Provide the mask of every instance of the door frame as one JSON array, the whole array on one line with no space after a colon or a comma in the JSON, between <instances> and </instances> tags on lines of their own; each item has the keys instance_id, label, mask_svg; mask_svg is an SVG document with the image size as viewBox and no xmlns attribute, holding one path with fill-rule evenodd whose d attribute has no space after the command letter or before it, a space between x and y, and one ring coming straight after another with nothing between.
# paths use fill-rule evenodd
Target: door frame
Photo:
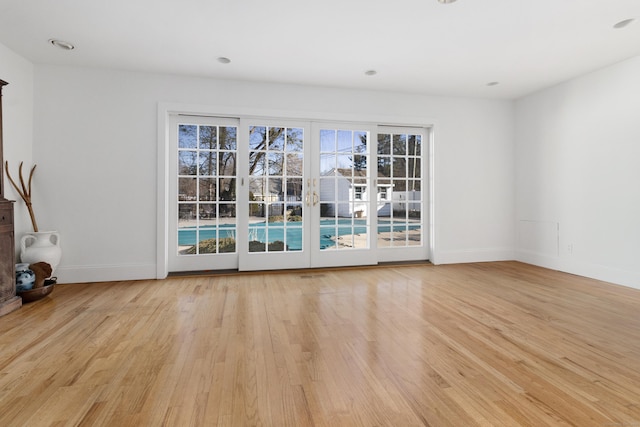
<instances>
[{"instance_id":1,"label":"door frame","mask_svg":"<svg viewBox=\"0 0 640 427\"><path fill-rule=\"evenodd\" d=\"M179 114L208 117L228 117L232 118L255 117L322 122L355 123L409 127L420 127L429 129L428 136L428 150L429 174L426 184L429 188L425 197L425 224L428 224L428 241L424 242L429 246L429 259L436 264L437 257L437 240L435 200L435 131L439 126L439 120L427 117L411 115L396 115L369 113L346 113L337 108L335 112L323 111L290 110L274 108L229 107L225 106L190 104L170 102L158 102L157 107L157 199L156 226L157 230L156 251L156 279L165 279L169 273L168 267L169 199L169 146L170 116Z\"/></svg>"}]
</instances>

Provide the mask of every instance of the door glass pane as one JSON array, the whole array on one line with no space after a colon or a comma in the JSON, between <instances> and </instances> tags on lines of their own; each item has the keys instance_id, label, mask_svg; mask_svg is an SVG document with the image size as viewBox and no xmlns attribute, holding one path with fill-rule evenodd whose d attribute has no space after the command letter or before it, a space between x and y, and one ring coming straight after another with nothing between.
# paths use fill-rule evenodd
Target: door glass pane
<instances>
[{"instance_id":1,"label":"door glass pane","mask_svg":"<svg viewBox=\"0 0 640 427\"><path fill-rule=\"evenodd\" d=\"M179 126L179 130L178 149L197 149L197 125L187 125L183 124Z\"/></svg>"},{"instance_id":2,"label":"door glass pane","mask_svg":"<svg viewBox=\"0 0 640 427\"><path fill-rule=\"evenodd\" d=\"M286 133L286 151L291 152L302 153L303 149L303 138L304 134L303 129L299 128L287 128Z\"/></svg>"},{"instance_id":3,"label":"door glass pane","mask_svg":"<svg viewBox=\"0 0 640 427\"><path fill-rule=\"evenodd\" d=\"M268 151L284 151L285 132L285 128L275 127L270 127L266 129L268 129L269 138L269 142Z\"/></svg>"},{"instance_id":4,"label":"door glass pane","mask_svg":"<svg viewBox=\"0 0 640 427\"><path fill-rule=\"evenodd\" d=\"M203 125L182 124L178 126L178 237L178 255L190 255L213 254L225 252L235 252L236 213L235 196L237 131L236 127Z\"/></svg>"},{"instance_id":5,"label":"door glass pane","mask_svg":"<svg viewBox=\"0 0 640 427\"><path fill-rule=\"evenodd\" d=\"M387 156L391 154L391 136L393 135L387 134L379 134L378 137L378 147L377 149L378 155L385 155Z\"/></svg>"},{"instance_id":6,"label":"door glass pane","mask_svg":"<svg viewBox=\"0 0 640 427\"><path fill-rule=\"evenodd\" d=\"M226 150L234 152L237 150L237 128L233 126L218 126L219 136L219 150Z\"/></svg>"},{"instance_id":7,"label":"door glass pane","mask_svg":"<svg viewBox=\"0 0 640 427\"><path fill-rule=\"evenodd\" d=\"M198 194L196 186L197 186L197 178L184 177L182 178L178 178L178 201L192 201L196 200Z\"/></svg>"},{"instance_id":8,"label":"door glass pane","mask_svg":"<svg viewBox=\"0 0 640 427\"><path fill-rule=\"evenodd\" d=\"M408 178L416 179L420 179L421 177L421 162L419 158L413 157L414 158L409 158L407 163L408 169Z\"/></svg>"},{"instance_id":9,"label":"door glass pane","mask_svg":"<svg viewBox=\"0 0 640 427\"><path fill-rule=\"evenodd\" d=\"M217 126L200 126L199 129L200 130L199 147L204 150L215 150L217 147Z\"/></svg>"},{"instance_id":10,"label":"door glass pane","mask_svg":"<svg viewBox=\"0 0 640 427\"><path fill-rule=\"evenodd\" d=\"M216 201L217 197L217 179L212 177L213 178L201 178L198 180L199 186L199 201Z\"/></svg>"},{"instance_id":11,"label":"door glass pane","mask_svg":"<svg viewBox=\"0 0 640 427\"><path fill-rule=\"evenodd\" d=\"M333 153L320 153L320 173L321 177L324 176L328 176L332 174L336 167L336 155Z\"/></svg>"},{"instance_id":12,"label":"door glass pane","mask_svg":"<svg viewBox=\"0 0 640 427\"><path fill-rule=\"evenodd\" d=\"M248 252L259 253L301 251L303 247L302 203L304 195L303 179L304 173L303 166L304 132L302 128L273 127L268 126L249 126L250 139L249 164L249 233Z\"/></svg>"},{"instance_id":13,"label":"door glass pane","mask_svg":"<svg viewBox=\"0 0 640 427\"><path fill-rule=\"evenodd\" d=\"M298 202L302 201L303 193L303 182L302 178L288 178L286 181L286 190L285 188L286 200L288 202Z\"/></svg>"},{"instance_id":14,"label":"door glass pane","mask_svg":"<svg viewBox=\"0 0 640 427\"><path fill-rule=\"evenodd\" d=\"M250 150L266 150L266 127L262 126L254 126L250 128L249 145Z\"/></svg>"},{"instance_id":15,"label":"door glass pane","mask_svg":"<svg viewBox=\"0 0 640 427\"><path fill-rule=\"evenodd\" d=\"M402 156L406 154L407 135L405 134L401 134L399 135L393 135L392 142L393 140L393 145L392 150L394 155Z\"/></svg>"},{"instance_id":16,"label":"door glass pane","mask_svg":"<svg viewBox=\"0 0 640 427\"><path fill-rule=\"evenodd\" d=\"M420 135L409 135L408 140L408 154L411 156L421 156L421 148L422 136Z\"/></svg>"},{"instance_id":17,"label":"door glass pane","mask_svg":"<svg viewBox=\"0 0 640 427\"><path fill-rule=\"evenodd\" d=\"M406 160L405 156L394 155L392 162L392 171L393 177L398 178L404 178L407 176L406 165Z\"/></svg>"},{"instance_id":18,"label":"door glass pane","mask_svg":"<svg viewBox=\"0 0 640 427\"><path fill-rule=\"evenodd\" d=\"M337 130L337 152L348 153L352 153L353 132L351 131Z\"/></svg>"},{"instance_id":19,"label":"door glass pane","mask_svg":"<svg viewBox=\"0 0 640 427\"><path fill-rule=\"evenodd\" d=\"M178 170L180 175L197 175L197 152L188 150L180 150L178 158Z\"/></svg>"},{"instance_id":20,"label":"door glass pane","mask_svg":"<svg viewBox=\"0 0 640 427\"><path fill-rule=\"evenodd\" d=\"M346 176L351 176L351 170L353 166L353 160L354 156L352 152L348 154L340 154L336 156L338 172Z\"/></svg>"},{"instance_id":21,"label":"door glass pane","mask_svg":"<svg viewBox=\"0 0 640 427\"><path fill-rule=\"evenodd\" d=\"M422 217L423 199L422 192L421 135L387 133L378 135L378 186L377 190L378 210L378 248L417 246L422 246Z\"/></svg>"},{"instance_id":22,"label":"door glass pane","mask_svg":"<svg viewBox=\"0 0 640 427\"><path fill-rule=\"evenodd\" d=\"M303 176L303 157L302 153L297 154L287 154L286 161L286 165L288 172L288 176Z\"/></svg>"},{"instance_id":23,"label":"door glass pane","mask_svg":"<svg viewBox=\"0 0 640 427\"><path fill-rule=\"evenodd\" d=\"M368 217L370 196L369 184L370 178L368 171L369 147L369 132L356 130L324 129L320 131L320 178L319 182L320 200L320 240L319 245L321 250L345 250L369 247L369 221Z\"/></svg>"},{"instance_id":24,"label":"door glass pane","mask_svg":"<svg viewBox=\"0 0 640 427\"><path fill-rule=\"evenodd\" d=\"M216 151L200 151L199 156L199 176L214 176L218 173L216 171L217 163L216 156L217 158Z\"/></svg>"},{"instance_id":25,"label":"door glass pane","mask_svg":"<svg viewBox=\"0 0 640 427\"><path fill-rule=\"evenodd\" d=\"M320 152L327 152L332 153L336 151L336 130L320 130Z\"/></svg>"}]
</instances>

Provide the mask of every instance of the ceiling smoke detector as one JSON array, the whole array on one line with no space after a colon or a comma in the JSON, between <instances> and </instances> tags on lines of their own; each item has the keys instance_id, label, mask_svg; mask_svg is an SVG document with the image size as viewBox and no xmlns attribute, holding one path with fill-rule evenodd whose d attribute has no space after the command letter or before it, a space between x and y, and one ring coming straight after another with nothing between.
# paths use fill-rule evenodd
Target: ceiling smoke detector
<instances>
[{"instance_id":1,"label":"ceiling smoke detector","mask_svg":"<svg viewBox=\"0 0 640 427\"><path fill-rule=\"evenodd\" d=\"M635 21L635 19L631 18L630 19L626 19L617 23L614 26L613 24L613 28L618 29L624 28Z\"/></svg>"},{"instance_id":2,"label":"ceiling smoke detector","mask_svg":"<svg viewBox=\"0 0 640 427\"><path fill-rule=\"evenodd\" d=\"M56 39L49 39L49 43L54 46L64 50L72 50L76 47L73 44L68 42Z\"/></svg>"}]
</instances>

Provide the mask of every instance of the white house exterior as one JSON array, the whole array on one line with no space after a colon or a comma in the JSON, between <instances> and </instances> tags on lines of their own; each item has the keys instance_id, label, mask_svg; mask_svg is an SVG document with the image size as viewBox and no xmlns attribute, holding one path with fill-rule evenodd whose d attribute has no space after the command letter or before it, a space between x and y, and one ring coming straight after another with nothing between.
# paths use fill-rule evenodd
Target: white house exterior
<instances>
[{"instance_id":1,"label":"white house exterior","mask_svg":"<svg viewBox=\"0 0 640 427\"><path fill-rule=\"evenodd\" d=\"M320 178L320 199L323 206L322 211L322 216L353 217L369 217L369 202L371 198L371 193L366 171L362 171L338 168L334 168ZM376 196L377 206L377 214L383 216L389 216L393 197L392 186L388 178L378 176Z\"/></svg>"}]
</instances>

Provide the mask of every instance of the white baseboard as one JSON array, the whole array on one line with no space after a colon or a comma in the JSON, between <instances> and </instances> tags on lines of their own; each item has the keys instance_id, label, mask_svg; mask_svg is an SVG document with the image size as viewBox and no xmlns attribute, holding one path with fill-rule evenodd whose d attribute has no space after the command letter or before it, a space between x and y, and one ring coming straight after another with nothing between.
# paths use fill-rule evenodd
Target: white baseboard
<instances>
[{"instance_id":1,"label":"white baseboard","mask_svg":"<svg viewBox=\"0 0 640 427\"><path fill-rule=\"evenodd\" d=\"M542 267L574 274L636 289L640 289L640 272L614 268L602 265L581 262L576 260L568 260L526 251L514 251L510 249L498 248L494 249L480 249L456 251L437 251L432 254L430 261L434 264L448 264L515 260ZM116 265L69 266L62 266L57 269L54 274L58 279L58 283L77 283L134 280L156 279L156 264L118 264Z\"/></svg>"},{"instance_id":2,"label":"white baseboard","mask_svg":"<svg viewBox=\"0 0 640 427\"><path fill-rule=\"evenodd\" d=\"M58 283L76 283L97 282L114 281L131 280L156 279L156 264L118 264L116 265L70 266L62 266L57 268L54 274L58 279Z\"/></svg>"},{"instance_id":3,"label":"white baseboard","mask_svg":"<svg viewBox=\"0 0 640 427\"><path fill-rule=\"evenodd\" d=\"M523 250L515 250L515 260L522 262L555 270L559 270L562 271L560 259L558 256L551 256L529 251Z\"/></svg>"},{"instance_id":4,"label":"white baseboard","mask_svg":"<svg viewBox=\"0 0 640 427\"><path fill-rule=\"evenodd\" d=\"M484 248L480 249L476 249L455 251L446 251L438 250L433 253L431 257L432 264L444 264L467 263L480 262L503 261L514 260L514 251L509 248Z\"/></svg>"},{"instance_id":5,"label":"white baseboard","mask_svg":"<svg viewBox=\"0 0 640 427\"><path fill-rule=\"evenodd\" d=\"M640 272L615 268L598 264L588 263L573 259L548 256L543 255L526 251L516 251L516 260L538 266L603 281L636 289L640 289Z\"/></svg>"}]
</instances>

